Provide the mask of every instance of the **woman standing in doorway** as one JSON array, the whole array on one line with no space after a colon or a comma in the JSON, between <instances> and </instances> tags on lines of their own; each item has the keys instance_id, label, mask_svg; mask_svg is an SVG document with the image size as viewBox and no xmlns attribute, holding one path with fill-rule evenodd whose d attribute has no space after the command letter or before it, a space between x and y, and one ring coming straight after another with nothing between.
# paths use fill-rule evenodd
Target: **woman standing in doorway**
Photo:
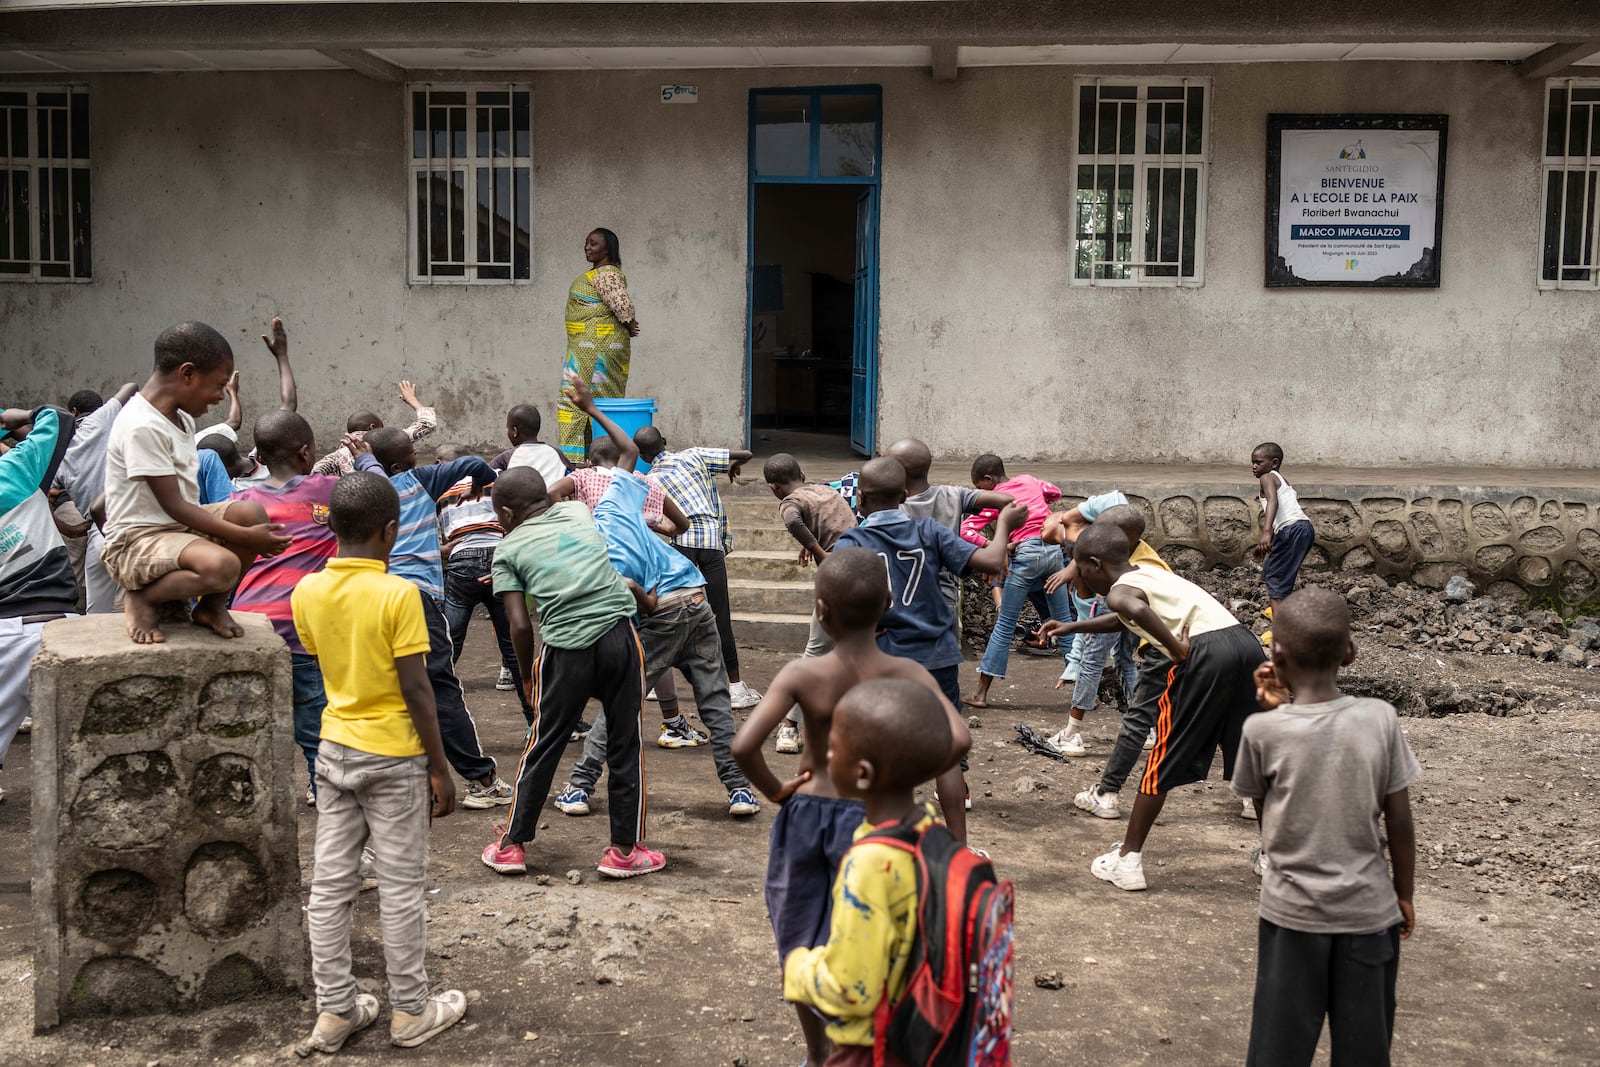
<instances>
[{"instance_id":1,"label":"woman standing in doorway","mask_svg":"<svg viewBox=\"0 0 1600 1067\"><path fill-rule=\"evenodd\" d=\"M588 234L583 251L592 268L577 277L570 286L565 315L567 343L564 371L578 374L598 400L625 397L630 364L630 340L641 332L621 268L619 240L613 231L601 227ZM588 416L579 411L563 394L558 404L559 447L568 461L575 464L585 461L590 429Z\"/></svg>"}]
</instances>

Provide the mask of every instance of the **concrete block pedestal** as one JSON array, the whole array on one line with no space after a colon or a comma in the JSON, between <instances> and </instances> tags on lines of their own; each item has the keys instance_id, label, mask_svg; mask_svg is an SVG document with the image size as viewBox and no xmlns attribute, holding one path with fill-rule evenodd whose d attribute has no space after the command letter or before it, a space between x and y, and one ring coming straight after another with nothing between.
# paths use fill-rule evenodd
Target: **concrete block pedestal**
<instances>
[{"instance_id":1,"label":"concrete block pedestal","mask_svg":"<svg viewBox=\"0 0 1600 1067\"><path fill-rule=\"evenodd\" d=\"M35 1030L44 1031L66 1019L202 1008L269 991L300 988L305 978L294 787L301 758L293 743L291 666L287 648L263 615L234 613L246 635L228 641L190 624L167 624L165 644L137 646L127 639L121 614L65 619L46 625L31 676L34 769L32 898L35 932Z\"/></svg>"}]
</instances>

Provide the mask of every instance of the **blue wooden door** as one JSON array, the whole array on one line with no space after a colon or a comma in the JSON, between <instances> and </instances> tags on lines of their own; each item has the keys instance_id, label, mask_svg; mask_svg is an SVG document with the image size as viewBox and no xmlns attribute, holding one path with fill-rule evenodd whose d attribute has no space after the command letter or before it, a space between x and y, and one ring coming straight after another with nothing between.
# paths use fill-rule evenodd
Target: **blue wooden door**
<instances>
[{"instance_id":1,"label":"blue wooden door","mask_svg":"<svg viewBox=\"0 0 1600 1067\"><path fill-rule=\"evenodd\" d=\"M855 264L854 335L853 339L850 442L853 449L864 455L871 455L875 445L875 433L878 324L877 293L877 236L876 185L862 189L857 202Z\"/></svg>"}]
</instances>

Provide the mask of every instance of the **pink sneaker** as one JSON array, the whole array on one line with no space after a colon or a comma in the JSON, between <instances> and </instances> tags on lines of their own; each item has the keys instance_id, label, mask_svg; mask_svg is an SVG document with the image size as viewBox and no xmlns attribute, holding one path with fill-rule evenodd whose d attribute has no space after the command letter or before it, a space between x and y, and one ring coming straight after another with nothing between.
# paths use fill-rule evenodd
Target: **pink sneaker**
<instances>
[{"instance_id":1,"label":"pink sneaker","mask_svg":"<svg viewBox=\"0 0 1600 1067\"><path fill-rule=\"evenodd\" d=\"M649 849L641 843L625 854L615 846L608 846L604 853L598 866L599 873L604 876L618 879L629 878L658 871L666 866L666 859L662 854Z\"/></svg>"},{"instance_id":2,"label":"pink sneaker","mask_svg":"<svg viewBox=\"0 0 1600 1067\"><path fill-rule=\"evenodd\" d=\"M486 866L500 874L526 874L525 847L520 844L501 845L501 838L497 837L484 850L481 857L482 861Z\"/></svg>"}]
</instances>

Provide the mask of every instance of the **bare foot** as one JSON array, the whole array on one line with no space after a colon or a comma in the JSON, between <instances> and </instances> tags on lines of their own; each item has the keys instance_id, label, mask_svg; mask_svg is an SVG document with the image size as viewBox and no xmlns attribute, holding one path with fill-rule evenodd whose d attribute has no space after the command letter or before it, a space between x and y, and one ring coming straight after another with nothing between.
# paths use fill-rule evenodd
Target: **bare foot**
<instances>
[{"instance_id":1,"label":"bare foot","mask_svg":"<svg viewBox=\"0 0 1600 1067\"><path fill-rule=\"evenodd\" d=\"M235 638L243 636L244 630L235 621L224 604L208 605L203 598L190 617L196 625L209 628L224 638Z\"/></svg>"},{"instance_id":2,"label":"bare foot","mask_svg":"<svg viewBox=\"0 0 1600 1067\"><path fill-rule=\"evenodd\" d=\"M969 697L965 696L962 697L962 703L967 706L980 709L989 707L986 700L985 696L980 694Z\"/></svg>"},{"instance_id":3,"label":"bare foot","mask_svg":"<svg viewBox=\"0 0 1600 1067\"><path fill-rule=\"evenodd\" d=\"M165 637L158 625L159 615L157 605L149 601L142 592L130 591L125 594L125 625L129 636L133 642L138 644L165 643Z\"/></svg>"}]
</instances>

